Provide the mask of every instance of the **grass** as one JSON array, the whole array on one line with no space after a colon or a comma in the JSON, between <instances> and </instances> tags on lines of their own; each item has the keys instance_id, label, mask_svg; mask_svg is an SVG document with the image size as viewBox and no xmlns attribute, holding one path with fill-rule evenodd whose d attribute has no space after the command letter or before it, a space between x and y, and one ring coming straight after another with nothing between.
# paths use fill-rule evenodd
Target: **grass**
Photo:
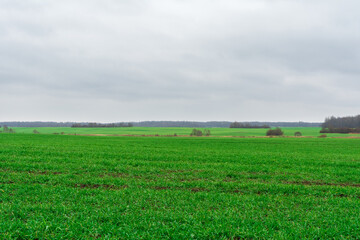
<instances>
[{"instance_id":1,"label":"grass","mask_svg":"<svg viewBox=\"0 0 360 240\"><path fill-rule=\"evenodd\" d=\"M358 210L360 199L360 139L278 138L150 138L17 134L0 134L0 237L6 239L97 239L217 239L272 238L280 239L317 238L327 239L356 238L360 235L360 217Z\"/></svg>"},{"instance_id":2,"label":"grass","mask_svg":"<svg viewBox=\"0 0 360 240\"><path fill-rule=\"evenodd\" d=\"M42 134L46 134L59 133L63 132L66 134L107 134L130 135L174 135L175 133L178 135L189 135L193 128L182 128L178 127L170 128L160 128L142 127L120 128L85 128L53 127L31 128L22 128L18 127L13 129L15 129L17 133L33 133L34 129L38 131ZM245 129L223 128L210 128L211 134L213 136L265 136L268 129ZM322 135L319 133L321 128L311 127L306 127L302 128L282 128L286 136L294 136L294 132L300 131L303 136L317 136ZM326 134L327 136L332 137L339 137L348 136L348 134ZM204 128L198 128L202 130Z\"/></svg>"}]
</instances>

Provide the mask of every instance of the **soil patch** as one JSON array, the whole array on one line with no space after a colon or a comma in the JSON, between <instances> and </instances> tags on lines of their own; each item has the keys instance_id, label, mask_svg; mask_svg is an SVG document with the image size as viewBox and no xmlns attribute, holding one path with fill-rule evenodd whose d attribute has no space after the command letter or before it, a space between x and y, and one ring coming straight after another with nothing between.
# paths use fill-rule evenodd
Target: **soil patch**
<instances>
[{"instance_id":1,"label":"soil patch","mask_svg":"<svg viewBox=\"0 0 360 240\"><path fill-rule=\"evenodd\" d=\"M330 183L315 181L310 181L304 180L306 181L296 182L283 182L286 184L302 185L306 185L327 186L334 186L351 187L360 187L360 184L348 183Z\"/></svg>"},{"instance_id":2,"label":"soil patch","mask_svg":"<svg viewBox=\"0 0 360 240\"><path fill-rule=\"evenodd\" d=\"M115 190L127 188L129 187L126 185L119 186L104 184L76 184L75 187L83 189L85 188L96 189L100 188L109 189L115 189Z\"/></svg>"}]
</instances>

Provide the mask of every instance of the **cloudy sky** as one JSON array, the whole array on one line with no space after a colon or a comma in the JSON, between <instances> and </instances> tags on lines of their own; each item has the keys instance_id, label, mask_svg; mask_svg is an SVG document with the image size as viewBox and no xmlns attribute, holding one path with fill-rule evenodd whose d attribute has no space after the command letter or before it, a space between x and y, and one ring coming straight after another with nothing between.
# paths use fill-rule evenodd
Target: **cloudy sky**
<instances>
[{"instance_id":1,"label":"cloudy sky","mask_svg":"<svg viewBox=\"0 0 360 240\"><path fill-rule=\"evenodd\" d=\"M296 121L321 121L328 115L354 115L360 113L360 1L356 0L136 0L25 0L0 0L0 100L1 106L0 121L18 120L23 121L39 120L46 121L92 121L107 122L122 121L163 120Z\"/></svg>"}]
</instances>

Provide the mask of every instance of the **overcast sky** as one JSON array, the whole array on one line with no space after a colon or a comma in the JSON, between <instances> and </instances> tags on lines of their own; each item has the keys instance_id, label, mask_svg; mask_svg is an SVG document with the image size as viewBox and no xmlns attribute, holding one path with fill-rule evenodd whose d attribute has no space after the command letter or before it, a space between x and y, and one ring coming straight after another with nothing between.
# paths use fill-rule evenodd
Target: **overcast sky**
<instances>
[{"instance_id":1,"label":"overcast sky","mask_svg":"<svg viewBox=\"0 0 360 240\"><path fill-rule=\"evenodd\" d=\"M334 115L338 116L360 114L360 0L150 0L0 0L0 100L1 106L0 121L18 120L23 121L96 121L100 122L162 120L296 121L323 121L326 116Z\"/></svg>"}]
</instances>

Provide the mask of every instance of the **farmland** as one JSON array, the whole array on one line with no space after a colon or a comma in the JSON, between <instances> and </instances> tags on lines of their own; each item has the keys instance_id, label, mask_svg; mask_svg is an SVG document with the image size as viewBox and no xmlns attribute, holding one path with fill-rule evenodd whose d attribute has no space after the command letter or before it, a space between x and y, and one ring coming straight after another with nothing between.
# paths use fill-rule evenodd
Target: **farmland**
<instances>
[{"instance_id":1,"label":"farmland","mask_svg":"<svg viewBox=\"0 0 360 240\"><path fill-rule=\"evenodd\" d=\"M358 209L360 202L360 139L310 138L227 138L111 137L40 134L21 134L17 128L17 134L0 134L0 237L6 239L50 239L54 238L113 239L151 239L160 238L183 239L215 239L268 238L290 239L299 238L355 238L360 235L360 216ZM212 134L221 136L226 134L213 129ZM137 128L125 129L132 132ZM153 133L163 134L153 129ZM83 129L87 131L97 129Z\"/></svg>"},{"instance_id":2,"label":"farmland","mask_svg":"<svg viewBox=\"0 0 360 240\"><path fill-rule=\"evenodd\" d=\"M176 134L180 136L183 135L188 135L192 132L192 128L184 128L180 127L166 128L138 127L124 128L85 128L53 127L31 128L24 128L18 127L13 129L15 129L17 133L32 133L35 129L42 134L64 133L65 134L87 134L94 135L98 134L111 135L133 135L137 136L146 135L172 135ZM267 129L257 129L223 128L210 128L212 136L242 136L246 137L253 136L265 136ZM321 135L319 132L321 128L311 127L305 127L303 128L283 128L285 136L294 136L295 132L299 131L305 136L310 136L315 137ZM327 134L327 136L332 137L339 137L350 136L345 134ZM202 130L204 128L198 128Z\"/></svg>"}]
</instances>

